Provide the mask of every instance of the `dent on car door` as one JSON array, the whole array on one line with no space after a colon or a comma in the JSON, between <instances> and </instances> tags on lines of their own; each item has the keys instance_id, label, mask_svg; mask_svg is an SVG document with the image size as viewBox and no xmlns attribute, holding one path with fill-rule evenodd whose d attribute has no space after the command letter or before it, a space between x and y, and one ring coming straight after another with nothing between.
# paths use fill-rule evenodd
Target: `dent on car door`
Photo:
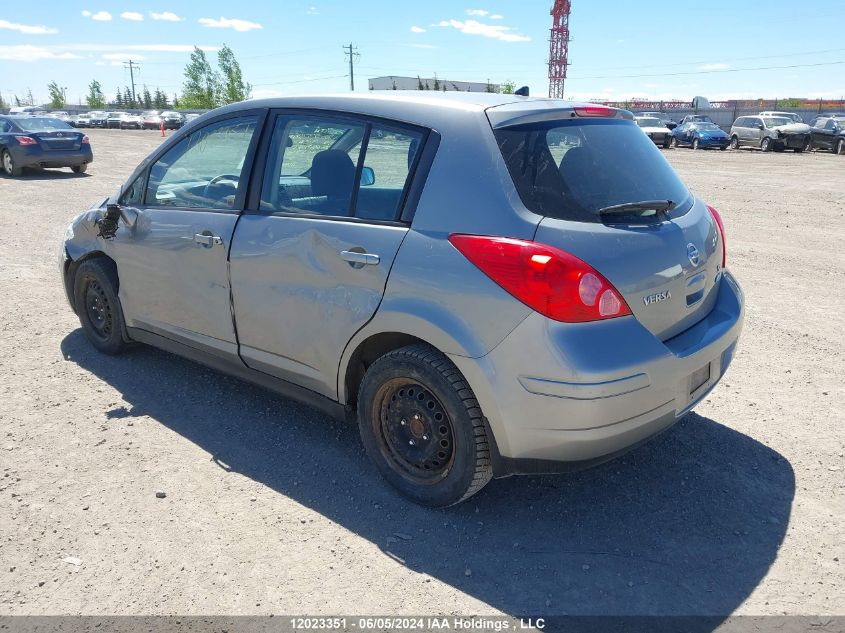
<instances>
[{"instance_id":1,"label":"dent on car door","mask_svg":"<svg viewBox=\"0 0 845 633\"><path fill-rule=\"evenodd\" d=\"M398 221L425 133L418 129L315 114L279 114L267 150L259 207L246 213L237 226L231 256L232 295L241 356L247 365L333 398L337 396L337 373L341 355L348 341L371 319L380 304L390 268L409 227Z\"/></svg>"},{"instance_id":2,"label":"dent on car door","mask_svg":"<svg viewBox=\"0 0 845 633\"><path fill-rule=\"evenodd\" d=\"M228 250L245 196L245 185L262 113L254 112L213 121L170 146L129 189L121 200L125 216L135 220L128 226L122 226L115 238L113 248L120 278L120 295L128 326L152 332L213 353L237 359L237 345L232 321L228 272Z\"/></svg>"}]
</instances>

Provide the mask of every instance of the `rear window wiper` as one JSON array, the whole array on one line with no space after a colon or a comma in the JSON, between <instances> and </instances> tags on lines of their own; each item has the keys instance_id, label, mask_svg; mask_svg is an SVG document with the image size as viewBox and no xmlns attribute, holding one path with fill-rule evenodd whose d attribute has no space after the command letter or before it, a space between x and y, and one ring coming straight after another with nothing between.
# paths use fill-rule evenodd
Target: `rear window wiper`
<instances>
[{"instance_id":1,"label":"rear window wiper","mask_svg":"<svg viewBox=\"0 0 845 633\"><path fill-rule=\"evenodd\" d=\"M662 199L664 200L649 200L625 203L603 207L596 212L600 215L623 214L632 212L653 210L659 213L669 211L675 207L675 203L671 200Z\"/></svg>"}]
</instances>

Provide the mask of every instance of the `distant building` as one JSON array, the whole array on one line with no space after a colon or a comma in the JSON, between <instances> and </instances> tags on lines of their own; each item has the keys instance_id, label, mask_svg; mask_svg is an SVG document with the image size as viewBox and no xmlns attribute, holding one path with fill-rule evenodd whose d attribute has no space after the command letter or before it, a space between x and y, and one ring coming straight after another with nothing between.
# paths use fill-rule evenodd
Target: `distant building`
<instances>
[{"instance_id":1,"label":"distant building","mask_svg":"<svg viewBox=\"0 0 845 633\"><path fill-rule=\"evenodd\" d=\"M484 82L474 82L458 81L436 78L428 78L393 76L386 76L369 79L369 90L427 90L477 92L499 92L501 85Z\"/></svg>"}]
</instances>

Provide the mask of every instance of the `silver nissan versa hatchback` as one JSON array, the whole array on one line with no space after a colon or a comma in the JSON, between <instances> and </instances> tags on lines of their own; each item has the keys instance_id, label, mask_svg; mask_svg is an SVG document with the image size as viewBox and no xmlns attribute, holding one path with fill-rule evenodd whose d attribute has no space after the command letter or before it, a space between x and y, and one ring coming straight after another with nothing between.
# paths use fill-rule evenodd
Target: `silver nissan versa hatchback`
<instances>
[{"instance_id":1,"label":"silver nissan versa hatchback","mask_svg":"<svg viewBox=\"0 0 845 633\"><path fill-rule=\"evenodd\" d=\"M725 264L724 228L717 212L692 195L627 110L511 95L389 92L250 101L217 109L187 124L144 160L117 193L77 217L67 230L59 262L68 298L92 344L103 353L117 354L134 342L152 344L357 421L364 447L383 476L402 493L422 505L445 506L469 498L496 476L571 470L612 458L674 424L714 387L731 362L743 322L743 296Z\"/></svg>"}]
</instances>

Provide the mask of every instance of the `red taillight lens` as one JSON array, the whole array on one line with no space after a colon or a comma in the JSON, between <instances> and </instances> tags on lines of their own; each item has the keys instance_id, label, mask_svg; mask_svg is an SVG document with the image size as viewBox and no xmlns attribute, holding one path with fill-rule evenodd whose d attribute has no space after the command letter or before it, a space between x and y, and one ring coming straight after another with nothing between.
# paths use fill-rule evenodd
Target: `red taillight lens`
<instances>
[{"instance_id":1,"label":"red taillight lens","mask_svg":"<svg viewBox=\"0 0 845 633\"><path fill-rule=\"evenodd\" d=\"M615 117L617 110L614 108L603 106L581 106L574 108L576 115L583 117Z\"/></svg>"},{"instance_id":2,"label":"red taillight lens","mask_svg":"<svg viewBox=\"0 0 845 633\"><path fill-rule=\"evenodd\" d=\"M17 136L17 140L20 145L33 145L38 144L36 140L30 137L26 136Z\"/></svg>"},{"instance_id":3,"label":"red taillight lens","mask_svg":"<svg viewBox=\"0 0 845 633\"><path fill-rule=\"evenodd\" d=\"M83 144L90 144L90 139L87 135L83 135L81 142Z\"/></svg>"},{"instance_id":4,"label":"red taillight lens","mask_svg":"<svg viewBox=\"0 0 845 633\"><path fill-rule=\"evenodd\" d=\"M510 238L454 234L448 239L461 253L502 288L519 300L550 319L566 322L584 322L606 319L631 314L629 307L610 282L588 264L576 257L559 249L540 243Z\"/></svg>"},{"instance_id":5,"label":"red taillight lens","mask_svg":"<svg viewBox=\"0 0 845 633\"><path fill-rule=\"evenodd\" d=\"M708 209L713 217L718 227L722 249L722 268L724 269L726 265L726 252L725 231L723 222L719 213L713 207L708 205Z\"/></svg>"}]
</instances>

